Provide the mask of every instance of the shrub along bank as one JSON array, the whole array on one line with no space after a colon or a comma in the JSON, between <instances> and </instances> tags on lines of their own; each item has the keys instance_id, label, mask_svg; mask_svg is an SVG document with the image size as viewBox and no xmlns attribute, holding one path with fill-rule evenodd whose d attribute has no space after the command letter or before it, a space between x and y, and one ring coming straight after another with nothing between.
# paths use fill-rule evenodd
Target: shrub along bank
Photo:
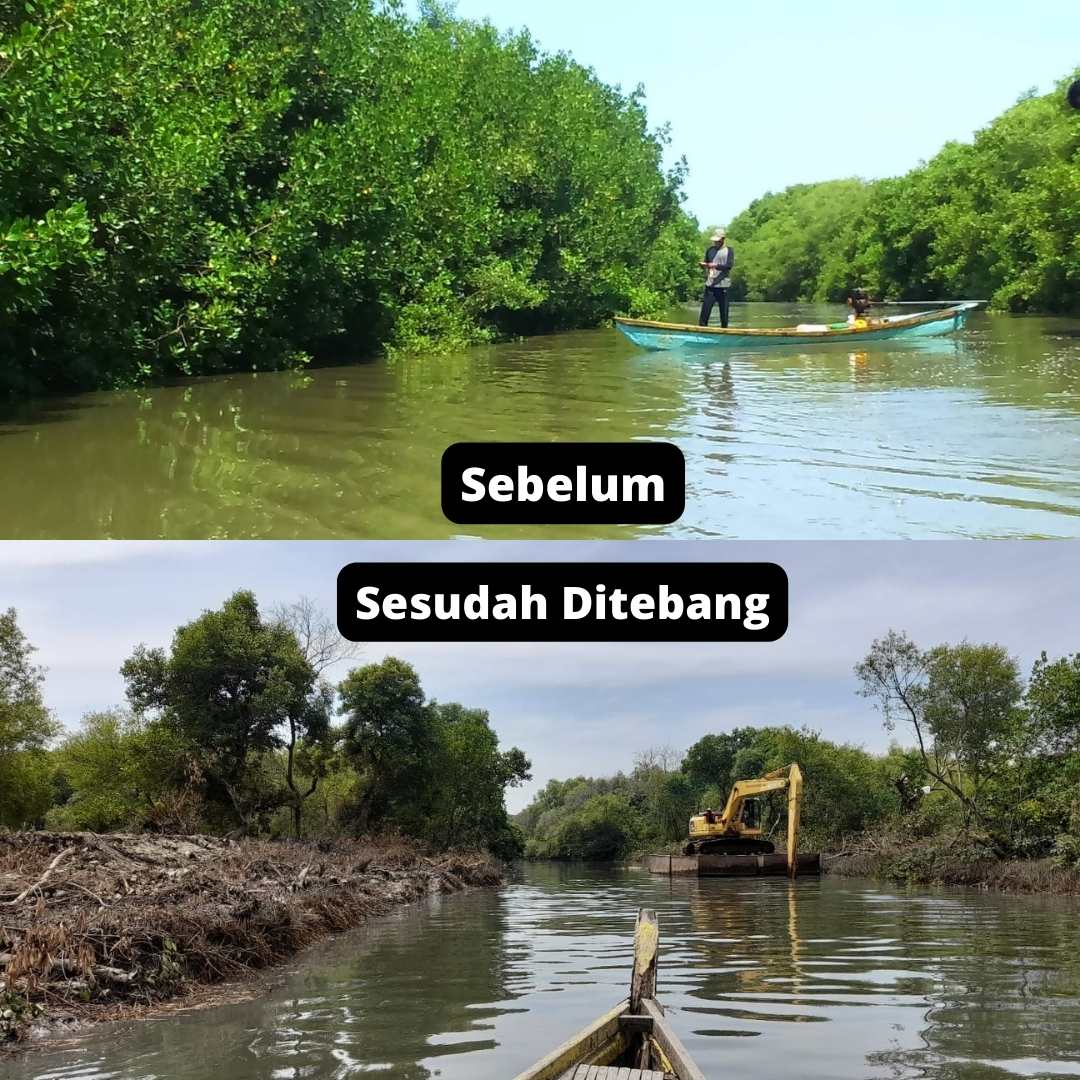
<instances>
[{"instance_id":1,"label":"shrub along bank","mask_svg":"<svg viewBox=\"0 0 1080 1080\"><path fill-rule=\"evenodd\" d=\"M975 838L953 835L912 835L893 823L849 839L845 850L829 853L824 862L825 871L843 876L866 877L913 885L948 885L1009 892L1080 895L1080 869L1073 863L1055 856L1032 859L1003 857L993 847Z\"/></svg>"}]
</instances>

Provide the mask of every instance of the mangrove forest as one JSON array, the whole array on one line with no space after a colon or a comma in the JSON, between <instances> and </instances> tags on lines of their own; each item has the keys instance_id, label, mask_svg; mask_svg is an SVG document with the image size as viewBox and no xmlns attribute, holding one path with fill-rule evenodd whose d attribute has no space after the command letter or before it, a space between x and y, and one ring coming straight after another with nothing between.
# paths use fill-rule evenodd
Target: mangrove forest
<instances>
[{"instance_id":1,"label":"mangrove forest","mask_svg":"<svg viewBox=\"0 0 1080 1080\"><path fill-rule=\"evenodd\" d=\"M690 815L708 806L720 810L735 779L756 777L797 760L806 774L801 846L843 857L832 866L900 880L986 883L994 880L1015 888L1080 887L1080 656L1040 657L1025 680L1015 659L999 645L964 643L923 648L901 633L891 632L875 642L855 670L856 690L877 709L896 740L885 754L834 742L815 731L784 725L742 728L704 735L682 755L663 747L640 752L630 774L551 780L516 818L531 858L619 860L647 850L680 850ZM784 836L783 800L764 807L765 830Z\"/></svg>"},{"instance_id":2,"label":"mangrove forest","mask_svg":"<svg viewBox=\"0 0 1080 1080\"><path fill-rule=\"evenodd\" d=\"M110 388L225 371L282 369L376 354L449 350L490 340L597 324L617 313L653 317L699 290L699 226L682 207L686 162L666 163L667 131L649 126L642 89L615 88L564 53L545 52L525 32L506 34L428 2L411 18L400 3L346 0L160 0L33 0L0 8L0 353L0 393L12 396L51 390ZM732 296L754 300L841 299L854 283L895 299L975 296L1005 310L1076 311L1080 289L1080 114L1065 104L1064 85L1047 96L1027 95L967 143L949 143L938 155L899 178L800 185L756 200L729 224L738 252Z\"/></svg>"},{"instance_id":3,"label":"mangrove forest","mask_svg":"<svg viewBox=\"0 0 1080 1080\"><path fill-rule=\"evenodd\" d=\"M877 297L893 299L964 298L989 300L994 309L1005 311L1080 312L1080 113L1066 102L1066 84L1080 74L1080 69L1046 96L1030 92L967 142L953 142L903 176L869 182L854 178L798 185L759 198L732 220L728 232L739 253L732 284L733 295L743 299L843 301L852 285L861 285Z\"/></svg>"},{"instance_id":4,"label":"mangrove forest","mask_svg":"<svg viewBox=\"0 0 1080 1080\"><path fill-rule=\"evenodd\" d=\"M615 312L654 313L697 286L697 226L681 207L683 166L664 167L665 132L648 127L642 91L622 92L563 54L546 54L524 33L502 36L490 25L457 19L433 3L410 19L399 5L357 0L32 0L0 7L0 354L0 392L124 386L164 377L301 366L311 359L360 358L377 351L458 347L503 336L594 324Z\"/></svg>"},{"instance_id":5,"label":"mangrove forest","mask_svg":"<svg viewBox=\"0 0 1080 1080\"><path fill-rule=\"evenodd\" d=\"M353 649L307 599L264 614L252 593L241 591L177 629L169 648L135 647L121 667L129 701L122 707L87 714L78 729L65 732L43 699L44 674L12 610L0 613L0 827L67 831L168 833L320 840L354 837L399 837L421 850L485 850L504 859L519 855L522 842L505 809L504 792L530 778L530 763L519 748L502 749L485 710L428 699L412 666L394 657L352 667L337 683L327 679L327 669L352 659Z\"/></svg>"}]
</instances>

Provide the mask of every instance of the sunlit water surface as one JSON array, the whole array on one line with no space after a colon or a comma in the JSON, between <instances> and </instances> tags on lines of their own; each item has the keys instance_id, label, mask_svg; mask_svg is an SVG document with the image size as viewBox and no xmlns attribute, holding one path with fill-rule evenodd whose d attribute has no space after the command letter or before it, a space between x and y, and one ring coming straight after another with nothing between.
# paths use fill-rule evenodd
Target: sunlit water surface
<instances>
[{"instance_id":1,"label":"sunlit water surface","mask_svg":"<svg viewBox=\"0 0 1080 1080\"><path fill-rule=\"evenodd\" d=\"M657 909L661 930L660 996L675 1027L707 1077L751 1080L974 1079L1080 1076L1080 909L1075 901L950 891L904 890L847 879L773 880L665 879L639 871L534 865L503 890L471 892L410 907L311 950L271 990L255 1000L152 1021L102 1027L58 1049L30 1052L1 1066L11 1080L322 1078L364 1075L452 1080L508 1080L626 994L634 915L640 905Z\"/></svg>"},{"instance_id":2,"label":"sunlit water surface","mask_svg":"<svg viewBox=\"0 0 1080 1080\"><path fill-rule=\"evenodd\" d=\"M457 535L591 537L653 535L765 538L990 537L1080 537L1080 322L1069 319L993 316L978 311L963 334L915 345L872 343L856 353L846 347L657 353L641 352L612 329L567 333L470 350L457 355L368 362L298 374L242 374L137 392L102 393L59 399L0 418L0 537L120 537L439 538ZM445 446L460 440L618 440L669 439L683 448L687 462L687 509L681 521L667 527L469 528L453 525L440 514L439 463ZM837 317L837 308L759 304L734 306L732 325L778 325ZM692 321L689 308L672 316Z\"/></svg>"}]
</instances>

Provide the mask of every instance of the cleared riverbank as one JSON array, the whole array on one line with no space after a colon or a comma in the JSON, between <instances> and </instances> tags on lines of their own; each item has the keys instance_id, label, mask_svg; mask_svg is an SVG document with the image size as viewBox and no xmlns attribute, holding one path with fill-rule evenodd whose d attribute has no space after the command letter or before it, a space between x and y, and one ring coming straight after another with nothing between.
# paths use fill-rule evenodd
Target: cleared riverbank
<instances>
[{"instance_id":1,"label":"cleared riverbank","mask_svg":"<svg viewBox=\"0 0 1080 1080\"><path fill-rule=\"evenodd\" d=\"M826 873L847 877L858 877L911 885L948 885L1011 893L1060 895L1069 896L1080 895L1080 871L1058 865L1050 858L1018 860L997 858L981 849L960 843L952 843L940 838L900 844L867 837L848 850L823 856L823 865Z\"/></svg>"},{"instance_id":2,"label":"cleared riverbank","mask_svg":"<svg viewBox=\"0 0 1080 1080\"><path fill-rule=\"evenodd\" d=\"M919 840L903 843L868 835L855 840L846 850L821 854L821 872L839 877L859 878L915 886L957 886L1005 893L1080 896L1080 870L1063 867L1051 858L1029 859L1001 859L973 846L941 839ZM654 852L637 852L624 864L628 867L649 870L648 859L652 854L681 855L683 845L674 843Z\"/></svg>"},{"instance_id":3,"label":"cleared riverbank","mask_svg":"<svg viewBox=\"0 0 1080 1080\"><path fill-rule=\"evenodd\" d=\"M0 1041L15 1041L40 1027L129 1016L218 982L241 979L290 957L306 945L424 896L501 883L500 867L485 855L463 853L421 857L406 846L355 841L309 844L170 835L165 836L43 832L0 835Z\"/></svg>"},{"instance_id":4,"label":"cleared riverbank","mask_svg":"<svg viewBox=\"0 0 1080 1080\"><path fill-rule=\"evenodd\" d=\"M407 905L353 933L334 935L266 977L249 980L259 994L233 994L214 1008L184 1010L162 1022L96 1025L0 1063L4 1080L118 1080L295 1077L436 1077L440 1080L508 1080L625 996L635 914L642 905L656 910L661 928L660 996L672 1025L707 1077L791 1080L794 1060L799 1080L951 1080L1076 1075L1080 1061L1080 1032L1075 1021L1080 994L1080 901L1059 897L1019 897L973 890L903 889L840 877L742 880L662 877L612 866L534 862L513 869L503 889L470 889L437 902Z\"/></svg>"}]
</instances>

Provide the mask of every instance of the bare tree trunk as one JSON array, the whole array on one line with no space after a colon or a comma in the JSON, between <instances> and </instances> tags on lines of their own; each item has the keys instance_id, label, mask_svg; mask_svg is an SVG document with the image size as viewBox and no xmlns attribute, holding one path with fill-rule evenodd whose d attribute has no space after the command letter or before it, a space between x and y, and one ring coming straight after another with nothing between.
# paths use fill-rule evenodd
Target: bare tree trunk
<instances>
[{"instance_id":1,"label":"bare tree trunk","mask_svg":"<svg viewBox=\"0 0 1080 1080\"><path fill-rule=\"evenodd\" d=\"M292 809L294 838L299 840L301 836L302 801L296 787L294 777L294 763L296 740L296 724L290 717L289 726L290 735L287 750L287 762L286 781L292 797Z\"/></svg>"}]
</instances>

